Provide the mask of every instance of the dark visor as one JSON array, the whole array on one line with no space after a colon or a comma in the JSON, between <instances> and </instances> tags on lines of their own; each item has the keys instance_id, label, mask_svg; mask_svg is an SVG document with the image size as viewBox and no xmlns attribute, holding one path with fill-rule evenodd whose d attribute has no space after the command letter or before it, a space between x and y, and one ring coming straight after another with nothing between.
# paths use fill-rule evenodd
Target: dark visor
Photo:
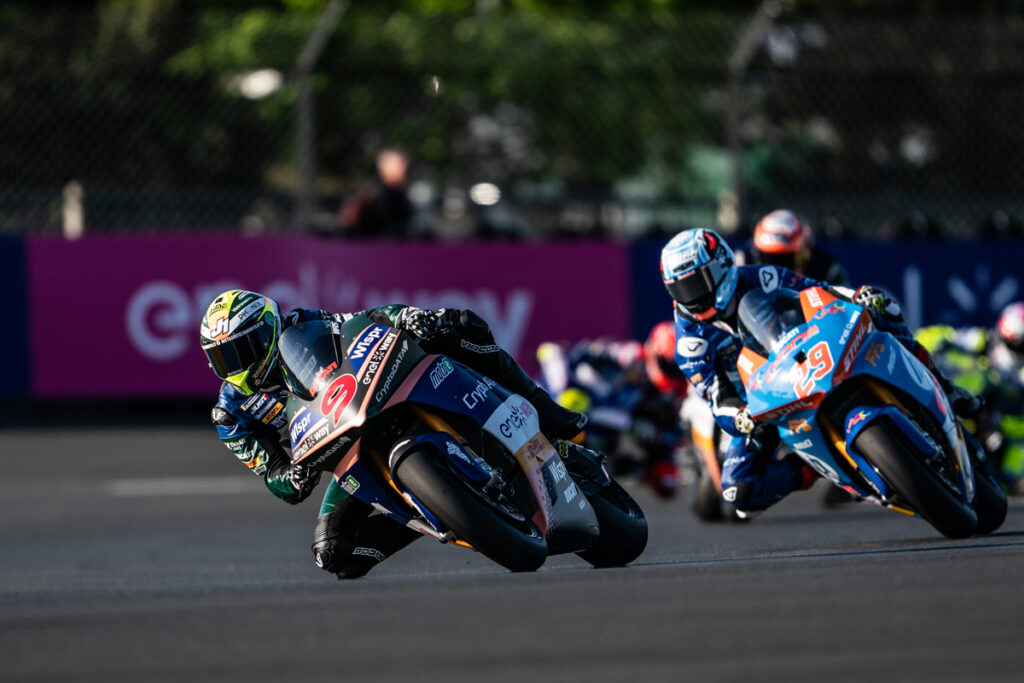
<instances>
[{"instance_id":1,"label":"dark visor","mask_svg":"<svg viewBox=\"0 0 1024 683\"><path fill-rule=\"evenodd\" d=\"M667 288L671 296L693 313L702 313L713 307L715 300L715 291L716 287L709 263L666 283Z\"/></svg>"},{"instance_id":2,"label":"dark visor","mask_svg":"<svg viewBox=\"0 0 1024 683\"><path fill-rule=\"evenodd\" d=\"M757 260L759 264L780 266L792 270L796 270L799 265L798 253L781 253L763 252L759 251Z\"/></svg>"},{"instance_id":3,"label":"dark visor","mask_svg":"<svg viewBox=\"0 0 1024 683\"><path fill-rule=\"evenodd\" d=\"M245 371L263 359L272 341L274 326L262 321L257 327L240 337L205 349L206 353L217 376L224 379Z\"/></svg>"}]
</instances>

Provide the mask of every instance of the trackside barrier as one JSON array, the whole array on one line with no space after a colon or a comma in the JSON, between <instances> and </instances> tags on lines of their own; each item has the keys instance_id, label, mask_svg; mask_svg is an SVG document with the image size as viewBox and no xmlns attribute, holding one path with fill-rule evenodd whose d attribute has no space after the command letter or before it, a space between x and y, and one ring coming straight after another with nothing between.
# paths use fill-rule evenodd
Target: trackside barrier
<instances>
[{"instance_id":1,"label":"trackside barrier","mask_svg":"<svg viewBox=\"0 0 1024 683\"><path fill-rule=\"evenodd\" d=\"M2 291L4 331L0 336L0 397L23 397L29 393L29 357L26 308L24 243L21 236L0 236L0 291Z\"/></svg>"},{"instance_id":2,"label":"trackside barrier","mask_svg":"<svg viewBox=\"0 0 1024 683\"><path fill-rule=\"evenodd\" d=\"M89 236L73 243L59 238L29 237L26 243L32 393L40 398L213 396L219 385L199 347L199 320L211 299L226 288L241 287L264 292L278 300L284 311L299 306L347 312L398 301L432 309L441 306L472 308L489 322L499 343L516 355L528 371L535 371L534 350L543 340L628 335L630 306L627 246L609 243L519 244L495 243L463 244L380 243L340 241L310 236L249 238L226 236Z\"/></svg>"}]
</instances>

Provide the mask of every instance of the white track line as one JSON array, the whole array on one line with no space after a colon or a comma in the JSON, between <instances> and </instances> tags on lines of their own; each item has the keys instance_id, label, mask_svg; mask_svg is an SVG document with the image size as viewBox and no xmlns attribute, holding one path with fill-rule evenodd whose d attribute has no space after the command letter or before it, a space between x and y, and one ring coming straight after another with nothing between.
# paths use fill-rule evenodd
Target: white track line
<instances>
[{"instance_id":1,"label":"white track line","mask_svg":"<svg viewBox=\"0 0 1024 683\"><path fill-rule=\"evenodd\" d=\"M106 483L107 494L118 497L133 497L232 494L251 492L254 490L252 477L227 476L222 477L156 478L145 478L113 480Z\"/></svg>"}]
</instances>

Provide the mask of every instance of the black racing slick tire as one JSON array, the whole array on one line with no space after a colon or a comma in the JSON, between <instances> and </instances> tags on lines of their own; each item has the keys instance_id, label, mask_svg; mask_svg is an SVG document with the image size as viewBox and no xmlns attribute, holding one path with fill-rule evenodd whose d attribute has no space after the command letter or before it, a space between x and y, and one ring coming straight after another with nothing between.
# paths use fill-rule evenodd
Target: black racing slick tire
<instances>
[{"instance_id":1,"label":"black racing slick tire","mask_svg":"<svg viewBox=\"0 0 1024 683\"><path fill-rule=\"evenodd\" d=\"M625 566L640 556L646 547L648 539L648 525L643 511L632 497L616 481L612 480L596 493L587 497L595 511L599 525L600 533L598 540L587 550L576 554L595 567Z\"/></svg>"},{"instance_id":2,"label":"black racing slick tire","mask_svg":"<svg viewBox=\"0 0 1024 683\"><path fill-rule=\"evenodd\" d=\"M961 500L940 480L938 476L915 455L894 428L884 421L877 421L862 430L855 440L855 446L860 454L877 468L882 476L898 493L903 502L916 512L947 538L965 538L974 534L978 527L977 516L972 506Z\"/></svg>"},{"instance_id":3,"label":"black racing slick tire","mask_svg":"<svg viewBox=\"0 0 1024 683\"><path fill-rule=\"evenodd\" d=\"M704 522L715 522L722 521L724 517L722 506L723 501L720 492L715 485L714 480L708 475L701 472L693 490L694 498L692 508L696 516Z\"/></svg>"},{"instance_id":4,"label":"black racing slick tire","mask_svg":"<svg viewBox=\"0 0 1024 683\"><path fill-rule=\"evenodd\" d=\"M975 483L976 487L974 505L978 521L977 534L990 534L997 530L1004 522L1008 512L1008 503L1006 494L992 476L983 469L983 464L974 461Z\"/></svg>"},{"instance_id":5,"label":"black racing slick tire","mask_svg":"<svg viewBox=\"0 0 1024 683\"><path fill-rule=\"evenodd\" d=\"M513 572L535 571L545 562L548 552L547 541L532 522L507 519L500 514L440 461L424 448L416 447L409 451L397 465L394 476L408 491L461 539L485 556Z\"/></svg>"}]
</instances>

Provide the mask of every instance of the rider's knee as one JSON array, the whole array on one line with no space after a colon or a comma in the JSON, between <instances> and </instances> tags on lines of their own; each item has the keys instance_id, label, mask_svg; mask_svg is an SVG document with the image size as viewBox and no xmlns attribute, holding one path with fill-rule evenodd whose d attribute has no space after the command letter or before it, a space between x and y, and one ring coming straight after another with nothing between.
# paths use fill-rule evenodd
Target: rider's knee
<instances>
[{"instance_id":1,"label":"rider's knee","mask_svg":"<svg viewBox=\"0 0 1024 683\"><path fill-rule=\"evenodd\" d=\"M739 510L750 511L761 509L764 507L759 505L754 500L755 484L747 480L727 481L723 480L723 485L722 498L726 501L730 503Z\"/></svg>"}]
</instances>

